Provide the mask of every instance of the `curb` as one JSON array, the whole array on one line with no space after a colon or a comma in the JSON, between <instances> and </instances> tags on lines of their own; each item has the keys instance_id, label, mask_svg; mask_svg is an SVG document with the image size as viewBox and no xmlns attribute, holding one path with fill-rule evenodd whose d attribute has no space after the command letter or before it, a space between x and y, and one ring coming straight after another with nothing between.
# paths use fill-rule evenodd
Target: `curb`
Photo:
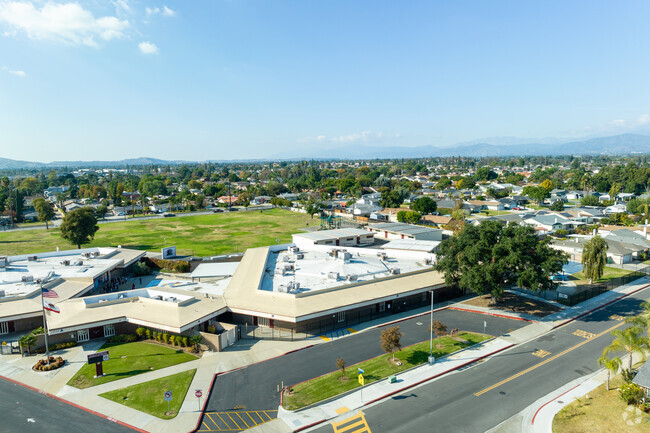
<instances>
[{"instance_id":1,"label":"curb","mask_svg":"<svg viewBox=\"0 0 650 433\"><path fill-rule=\"evenodd\" d=\"M72 402L39 389L31 386L6 377L1 375L0 374L0 379L3 379L14 384L21 386L30 390L46 396L47 397L52 398L64 403L72 406L99 417L104 418L109 421L116 423L141 433L150 433L145 430L139 428L111 417L105 415L90 409L84 407Z\"/></svg>"},{"instance_id":2,"label":"curb","mask_svg":"<svg viewBox=\"0 0 650 433\"><path fill-rule=\"evenodd\" d=\"M490 316L510 319L517 320L534 323L539 322L533 320L520 317L516 316L512 316L501 314L469 309L456 307L446 307L452 310L462 311L467 312L476 313Z\"/></svg>"},{"instance_id":3,"label":"curb","mask_svg":"<svg viewBox=\"0 0 650 433\"><path fill-rule=\"evenodd\" d=\"M578 319L590 314L598 310L606 307L613 303L647 288L650 287L650 283L644 286L634 290L630 292L619 296L611 300L592 309L582 313L578 315L552 327L551 330L558 328Z\"/></svg>"},{"instance_id":4,"label":"curb","mask_svg":"<svg viewBox=\"0 0 650 433\"><path fill-rule=\"evenodd\" d=\"M556 400L562 396L577 388L583 384L581 383L577 385L559 395L545 403L537 409L533 416L531 421L531 425L534 425L535 419L539 412L547 405Z\"/></svg>"},{"instance_id":5,"label":"curb","mask_svg":"<svg viewBox=\"0 0 650 433\"><path fill-rule=\"evenodd\" d=\"M450 372L461 368L505 350L515 346L515 344L511 344L504 347L476 358L472 360L426 378L399 389L390 392L384 395L364 403L357 409L360 409L368 405L384 399L397 393L399 393L441 376ZM296 429L292 432L298 432L322 423L328 421L327 418Z\"/></svg>"}]
</instances>

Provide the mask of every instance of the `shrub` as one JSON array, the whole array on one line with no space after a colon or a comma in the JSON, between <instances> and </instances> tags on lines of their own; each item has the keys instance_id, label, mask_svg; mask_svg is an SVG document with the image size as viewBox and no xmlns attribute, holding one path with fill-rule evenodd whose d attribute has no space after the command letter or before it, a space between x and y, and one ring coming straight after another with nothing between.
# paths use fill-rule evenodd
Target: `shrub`
<instances>
[{"instance_id":1,"label":"shrub","mask_svg":"<svg viewBox=\"0 0 650 433\"><path fill-rule=\"evenodd\" d=\"M147 339L152 339L152 331L150 329L146 329L145 334Z\"/></svg>"},{"instance_id":2,"label":"shrub","mask_svg":"<svg viewBox=\"0 0 650 433\"><path fill-rule=\"evenodd\" d=\"M636 375L635 372L628 369L623 369L621 372L622 379L627 383L631 383L635 376Z\"/></svg>"},{"instance_id":3,"label":"shrub","mask_svg":"<svg viewBox=\"0 0 650 433\"><path fill-rule=\"evenodd\" d=\"M620 386L619 390L622 400L626 402L626 404L631 405L631 404L636 405L643 399L644 393L642 389L637 385L633 383L625 383Z\"/></svg>"},{"instance_id":4,"label":"shrub","mask_svg":"<svg viewBox=\"0 0 650 433\"><path fill-rule=\"evenodd\" d=\"M182 346L184 347L188 347L188 337L183 337L182 340Z\"/></svg>"},{"instance_id":5,"label":"shrub","mask_svg":"<svg viewBox=\"0 0 650 433\"><path fill-rule=\"evenodd\" d=\"M66 362L60 357L56 357L50 356L49 359L50 364L48 365L46 359L41 359L33 366L33 370L40 371L50 371L62 367Z\"/></svg>"},{"instance_id":6,"label":"shrub","mask_svg":"<svg viewBox=\"0 0 650 433\"><path fill-rule=\"evenodd\" d=\"M141 261L141 262L136 263L133 267L133 271L134 275L138 277L148 275L152 273L152 270L148 267L146 263Z\"/></svg>"},{"instance_id":7,"label":"shrub","mask_svg":"<svg viewBox=\"0 0 650 433\"><path fill-rule=\"evenodd\" d=\"M152 334L152 338L155 340L159 340L160 333L156 331L153 331Z\"/></svg>"},{"instance_id":8,"label":"shrub","mask_svg":"<svg viewBox=\"0 0 650 433\"><path fill-rule=\"evenodd\" d=\"M69 342L59 343L53 344L48 346L49 351L54 351L63 349L77 346L77 342L75 341L71 341ZM46 352L45 347L35 350L35 353L37 353L41 354Z\"/></svg>"},{"instance_id":9,"label":"shrub","mask_svg":"<svg viewBox=\"0 0 650 433\"><path fill-rule=\"evenodd\" d=\"M167 333L164 333L163 336L163 340L165 344L166 342L166 345L169 341L169 337L171 336Z\"/></svg>"},{"instance_id":10,"label":"shrub","mask_svg":"<svg viewBox=\"0 0 650 433\"><path fill-rule=\"evenodd\" d=\"M109 338L108 341L110 343L123 343L134 342L138 339L136 335L130 334L121 334Z\"/></svg>"},{"instance_id":11,"label":"shrub","mask_svg":"<svg viewBox=\"0 0 650 433\"><path fill-rule=\"evenodd\" d=\"M138 327L135 332L136 332L136 335L140 338L144 338L144 337L146 333L147 329L143 327Z\"/></svg>"},{"instance_id":12,"label":"shrub","mask_svg":"<svg viewBox=\"0 0 650 433\"><path fill-rule=\"evenodd\" d=\"M147 266L153 269L158 270L162 270L170 272L185 273L190 271L190 266L189 262L180 260L167 260L148 257L144 259Z\"/></svg>"},{"instance_id":13,"label":"shrub","mask_svg":"<svg viewBox=\"0 0 650 433\"><path fill-rule=\"evenodd\" d=\"M169 343L173 345L175 345L176 336L174 335L170 335L169 338Z\"/></svg>"}]
</instances>

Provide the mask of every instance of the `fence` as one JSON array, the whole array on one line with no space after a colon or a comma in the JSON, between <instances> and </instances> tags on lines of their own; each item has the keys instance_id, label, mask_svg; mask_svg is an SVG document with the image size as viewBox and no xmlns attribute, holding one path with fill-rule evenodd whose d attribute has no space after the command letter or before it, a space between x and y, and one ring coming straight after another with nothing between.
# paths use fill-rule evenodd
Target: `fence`
<instances>
[{"instance_id":1,"label":"fence","mask_svg":"<svg viewBox=\"0 0 650 433\"><path fill-rule=\"evenodd\" d=\"M604 293L618 287L629 283L640 278L650 275L650 266L644 266L624 276L612 279L605 282L588 285L580 285L576 287L579 292L571 295L560 293L556 293L556 301L562 304L570 307Z\"/></svg>"}]
</instances>

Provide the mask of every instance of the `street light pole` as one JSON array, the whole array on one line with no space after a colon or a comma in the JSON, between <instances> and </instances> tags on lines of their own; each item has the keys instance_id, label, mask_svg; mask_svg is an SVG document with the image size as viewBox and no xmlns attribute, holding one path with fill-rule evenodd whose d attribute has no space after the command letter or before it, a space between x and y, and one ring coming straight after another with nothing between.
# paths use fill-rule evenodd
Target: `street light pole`
<instances>
[{"instance_id":1,"label":"street light pole","mask_svg":"<svg viewBox=\"0 0 650 433\"><path fill-rule=\"evenodd\" d=\"M432 290L430 291L431 301L430 322L430 349L429 364L433 364L433 323L434 301L434 291Z\"/></svg>"}]
</instances>

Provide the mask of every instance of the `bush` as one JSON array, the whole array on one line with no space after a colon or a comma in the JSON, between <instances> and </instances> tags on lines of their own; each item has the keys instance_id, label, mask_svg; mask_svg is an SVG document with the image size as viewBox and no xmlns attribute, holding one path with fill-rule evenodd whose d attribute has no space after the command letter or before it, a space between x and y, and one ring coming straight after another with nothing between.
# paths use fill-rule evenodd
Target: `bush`
<instances>
[{"instance_id":1,"label":"bush","mask_svg":"<svg viewBox=\"0 0 650 433\"><path fill-rule=\"evenodd\" d=\"M146 257L148 258L143 259L147 266L152 269L178 273L186 273L190 271L190 266L189 262L180 260L168 260L152 258Z\"/></svg>"},{"instance_id":2,"label":"bush","mask_svg":"<svg viewBox=\"0 0 650 433\"><path fill-rule=\"evenodd\" d=\"M152 339L152 331L150 329L146 329L145 334L147 339Z\"/></svg>"},{"instance_id":3,"label":"bush","mask_svg":"<svg viewBox=\"0 0 650 433\"><path fill-rule=\"evenodd\" d=\"M633 383L625 383L619 387L620 396L624 402L629 405L636 405L640 403L644 396L644 391L637 385Z\"/></svg>"},{"instance_id":4,"label":"bush","mask_svg":"<svg viewBox=\"0 0 650 433\"><path fill-rule=\"evenodd\" d=\"M59 343L51 345L48 346L49 351L54 351L63 349L77 346L77 342L75 341L71 341L69 342ZM45 347L35 350L35 353L37 353L41 354L46 352Z\"/></svg>"},{"instance_id":5,"label":"bush","mask_svg":"<svg viewBox=\"0 0 650 433\"><path fill-rule=\"evenodd\" d=\"M188 341L189 343L188 337L182 337L182 346L184 347L188 347Z\"/></svg>"},{"instance_id":6,"label":"bush","mask_svg":"<svg viewBox=\"0 0 650 433\"><path fill-rule=\"evenodd\" d=\"M170 335L169 338L169 344L174 345L175 345L176 336L174 335Z\"/></svg>"},{"instance_id":7,"label":"bush","mask_svg":"<svg viewBox=\"0 0 650 433\"><path fill-rule=\"evenodd\" d=\"M160 333L156 331L153 331L152 334L152 338L155 340L159 340L159 337Z\"/></svg>"},{"instance_id":8,"label":"bush","mask_svg":"<svg viewBox=\"0 0 650 433\"><path fill-rule=\"evenodd\" d=\"M141 261L141 262L136 263L133 267L133 271L134 275L138 277L148 275L152 273L152 270L148 267L146 263Z\"/></svg>"},{"instance_id":9,"label":"bush","mask_svg":"<svg viewBox=\"0 0 650 433\"><path fill-rule=\"evenodd\" d=\"M60 357L56 357L50 356L49 359L50 364L48 365L46 360L44 359L39 360L33 367L33 370L38 371L50 371L62 367L66 362Z\"/></svg>"},{"instance_id":10,"label":"bush","mask_svg":"<svg viewBox=\"0 0 650 433\"><path fill-rule=\"evenodd\" d=\"M108 341L110 343L123 343L134 342L138 339L136 335L130 334L121 334L109 338Z\"/></svg>"},{"instance_id":11,"label":"bush","mask_svg":"<svg viewBox=\"0 0 650 433\"><path fill-rule=\"evenodd\" d=\"M140 338L144 338L146 334L147 329L143 327L138 327L135 332L136 332L136 335Z\"/></svg>"},{"instance_id":12,"label":"bush","mask_svg":"<svg viewBox=\"0 0 650 433\"><path fill-rule=\"evenodd\" d=\"M165 344L166 342L166 345L169 341L169 337L171 336L167 333L164 333L163 336L163 340Z\"/></svg>"}]
</instances>

